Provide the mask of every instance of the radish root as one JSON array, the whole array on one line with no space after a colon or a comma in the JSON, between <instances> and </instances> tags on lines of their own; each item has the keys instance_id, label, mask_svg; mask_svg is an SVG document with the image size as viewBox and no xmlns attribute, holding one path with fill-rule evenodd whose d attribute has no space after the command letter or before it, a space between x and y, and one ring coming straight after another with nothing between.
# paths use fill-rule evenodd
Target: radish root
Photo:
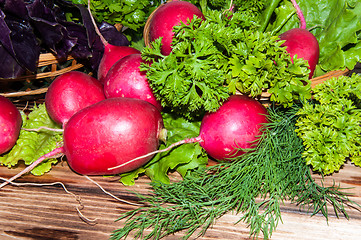
<instances>
[{"instance_id":1,"label":"radish root","mask_svg":"<svg viewBox=\"0 0 361 240\"><path fill-rule=\"evenodd\" d=\"M6 183L9 183L15 186L48 186L61 185L65 192L68 194L72 195L77 202L78 202L79 206L76 206L76 209L78 213L80 218L88 223L92 224L96 223L96 220L98 219L90 219L84 216L82 212L80 211L84 208L84 204L83 206L80 196L77 195L68 190L65 185L61 182L45 183L17 183L9 180L5 178L0 177L0 179Z\"/></svg>"},{"instance_id":2,"label":"radish root","mask_svg":"<svg viewBox=\"0 0 361 240\"><path fill-rule=\"evenodd\" d=\"M109 170L111 170L119 168L127 165L133 162L138 160L155 154L169 151L173 148L180 145L190 143L197 143L203 142L203 140L200 135L199 137L185 139L172 144L168 147L164 149L157 150L146 154L135 158L127 162L108 169Z\"/></svg>"},{"instance_id":3,"label":"radish root","mask_svg":"<svg viewBox=\"0 0 361 240\"><path fill-rule=\"evenodd\" d=\"M130 202L119 198L114 195L111 193L107 191L98 183L94 180L89 177L90 176L84 175L83 176L93 183L98 187L106 194L121 202L131 205L139 206L143 206L143 204L139 204Z\"/></svg>"},{"instance_id":4,"label":"radish root","mask_svg":"<svg viewBox=\"0 0 361 240\"><path fill-rule=\"evenodd\" d=\"M58 155L61 154L63 154L64 150L64 148L63 147L59 147L48 153L42 156L35 161L20 172L4 182L0 185L0 189L5 186L9 183L11 183L18 178L25 174L29 172L43 161L49 158L53 158Z\"/></svg>"}]
</instances>

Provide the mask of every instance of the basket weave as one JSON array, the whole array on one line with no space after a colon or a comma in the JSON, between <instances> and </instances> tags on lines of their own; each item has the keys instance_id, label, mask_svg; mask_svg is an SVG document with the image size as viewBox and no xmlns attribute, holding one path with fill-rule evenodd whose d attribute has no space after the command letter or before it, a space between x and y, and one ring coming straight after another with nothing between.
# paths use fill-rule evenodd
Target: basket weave
<instances>
[{"instance_id":1,"label":"basket weave","mask_svg":"<svg viewBox=\"0 0 361 240\"><path fill-rule=\"evenodd\" d=\"M43 69L37 73L33 74L26 74L17 78L9 79L1 79L0 81L4 82L25 81L29 81L37 79L50 78L54 78L64 73L79 69L83 67L83 65L77 62L73 57L69 56L65 60L61 61L57 59L55 55L51 53L43 53L45 54L40 54L37 65L38 70ZM13 97L28 96L40 94L47 92L47 88L38 89L27 91L16 92L6 93L0 93L0 95L7 97ZM65 68L64 63L68 64Z\"/></svg>"},{"instance_id":2,"label":"basket weave","mask_svg":"<svg viewBox=\"0 0 361 240\"><path fill-rule=\"evenodd\" d=\"M31 80L35 79L48 78L48 77L53 78L64 73L81 68L83 65L76 62L76 61L73 57L69 56L67 58L65 61L72 61L70 66L63 68L61 68L61 64L57 58L51 53L47 53L43 54L40 54L37 67L40 68L45 66L49 66L50 67L49 71L26 75L13 79L10 80L12 81L16 81Z\"/></svg>"}]
</instances>

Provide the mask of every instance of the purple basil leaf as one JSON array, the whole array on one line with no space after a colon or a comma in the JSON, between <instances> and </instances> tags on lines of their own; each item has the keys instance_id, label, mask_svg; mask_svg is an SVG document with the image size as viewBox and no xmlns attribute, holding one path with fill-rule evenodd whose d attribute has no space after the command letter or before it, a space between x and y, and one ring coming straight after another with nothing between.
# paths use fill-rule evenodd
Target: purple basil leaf
<instances>
[{"instance_id":1,"label":"purple basil leaf","mask_svg":"<svg viewBox=\"0 0 361 240\"><path fill-rule=\"evenodd\" d=\"M82 5L77 5L82 17L82 21L84 26L86 30L86 33L88 37L88 45L90 48L99 36L97 36L93 22L92 22L90 14L87 8Z\"/></svg>"},{"instance_id":2,"label":"purple basil leaf","mask_svg":"<svg viewBox=\"0 0 361 240\"><path fill-rule=\"evenodd\" d=\"M39 58L40 52L40 48L39 43L33 31L33 29L29 22L8 16L5 20L10 30L11 30L10 37L11 38L16 60L25 68L32 72L35 72L37 68L37 61Z\"/></svg>"},{"instance_id":3,"label":"purple basil leaf","mask_svg":"<svg viewBox=\"0 0 361 240\"><path fill-rule=\"evenodd\" d=\"M41 0L35 0L30 3L28 3L26 7L27 7L28 13L31 18L38 18L49 22L56 23L56 19L53 10L49 7Z\"/></svg>"},{"instance_id":4,"label":"purple basil leaf","mask_svg":"<svg viewBox=\"0 0 361 240\"><path fill-rule=\"evenodd\" d=\"M4 11L8 13L10 13L19 18L22 18L28 20L28 15L26 5L27 4L23 1L25 0L4 0Z\"/></svg>"},{"instance_id":5,"label":"purple basil leaf","mask_svg":"<svg viewBox=\"0 0 361 240\"><path fill-rule=\"evenodd\" d=\"M88 58L92 57L92 53L91 50L88 45L88 39L85 28L83 26L69 22L62 22L63 26L65 26L70 36L71 36L77 39L77 42L73 47L70 53L74 58L88 59Z\"/></svg>"},{"instance_id":6,"label":"purple basil leaf","mask_svg":"<svg viewBox=\"0 0 361 240\"><path fill-rule=\"evenodd\" d=\"M24 68L19 64L13 56L9 54L7 50L0 43L0 57L1 55L0 62L0 78L6 79L10 79L19 77L20 76L25 72Z\"/></svg>"},{"instance_id":7,"label":"purple basil leaf","mask_svg":"<svg viewBox=\"0 0 361 240\"><path fill-rule=\"evenodd\" d=\"M130 44L128 39L127 38L123 33L117 30L115 26L110 24L106 22L102 22L99 27L100 31L103 36L110 44L118 46L127 46Z\"/></svg>"},{"instance_id":8,"label":"purple basil leaf","mask_svg":"<svg viewBox=\"0 0 361 240\"><path fill-rule=\"evenodd\" d=\"M0 41L2 45L8 52L8 53L14 57L15 57L15 54L10 36L11 31L8 26L5 20L5 16L4 12L0 9Z\"/></svg>"},{"instance_id":9,"label":"purple basil leaf","mask_svg":"<svg viewBox=\"0 0 361 240\"><path fill-rule=\"evenodd\" d=\"M46 47L52 50L56 54L58 58L66 58L71 50L77 42L77 38L70 36L66 28L59 22L63 19L63 15L55 15L58 8L53 6L50 2L47 2L50 7L46 5L40 0L36 0L32 3L27 5L30 17L31 17L33 25L36 29L40 35L42 40ZM52 7L52 9L49 8Z\"/></svg>"}]
</instances>

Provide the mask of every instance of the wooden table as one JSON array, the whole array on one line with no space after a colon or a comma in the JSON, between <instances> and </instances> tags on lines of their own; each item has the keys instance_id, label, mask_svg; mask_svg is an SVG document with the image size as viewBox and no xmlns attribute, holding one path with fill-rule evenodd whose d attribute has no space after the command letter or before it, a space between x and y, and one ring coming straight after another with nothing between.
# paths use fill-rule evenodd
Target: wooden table
<instances>
[{"instance_id":1,"label":"wooden table","mask_svg":"<svg viewBox=\"0 0 361 240\"><path fill-rule=\"evenodd\" d=\"M103 192L95 183L71 171L65 161L56 166L48 173L39 177L28 175L17 180L18 183L47 183L62 182L66 188L71 194L66 192L60 184L45 186L38 186L28 185L20 186L8 185L0 190L0 240L25 239L59 239L63 240L74 239L108 239L111 232L122 226L122 222L114 222L123 212L136 207L119 201ZM279 224L271 239L275 240L284 239L318 239L339 239L352 240L361 239L361 212L351 208L347 209L351 219L337 218L331 211L328 224L324 217L319 215L311 217L305 211L294 205L286 203L282 207L282 217L283 223ZM240 216L229 213L218 220L215 224L200 240L213 239L249 239L249 230L244 223L234 224ZM136 203L136 198L129 190L145 193L149 192L148 177L140 177L134 186L128 187L123 186L116 178L91 177L107 191L119 198ZM326 178L326 183L331 184L333 179L343 187L353 187L347 191L353 194L353 200L361 205L361 168L347 164L340 172ZM0 167L0 177L9 178L17 173L20 169L9 169L5 167ZM74 195L80 198L83 207L81 211L82 217L77 210L80 206ZM182 233L166 237L165 239L181 239ZM178 175L172 175L174 181L180 179Z\"/></svg>"},{"instance_id":2,"label":"wooden table","mask_svg":"<svg viewBox=\"0 0 361 240\"><path fill-rule=\"evenodd\" d=\"M27 239L36 240L55 239L68 240L72 239L97 240L108 239L112 231L121 227L123 223L115 221L122 213L130 209L134 209L136 206L123 203L104 193L99 187L89 180L71 171L65 161L56 166L48 173L43 176L37 177L30 175L25 176L17 180L18 183L40 183L38 184L61 182L71 194L66 192L60 184L48 186L17 186L9 185L0 190L0 240ZM271 239L276 240L288 239L295 240L321 240L325 239L336 240L361 240L361 212L352 208L347 209L351 219L337 218L331 211L328 223L323 216L317 215L312 217L295 205L285 203L282 207L282 217L283 223L279 224ZM233 224L241 217L230 213L218 220L212 228L198 240L219 239L229 240L234 239L249 239L249 230L244 223ZM145 177L139 178L134 186L126 187L119 183L117 178L91 177L107 191L119 198L136 203L136 197L128 191L137 191L144 194L149 192L149 179ZM352 200L361 205L361 168L355 167L347 163L340 172L326 178L325 184L331 185L334 181L342 187L352 187L347 191L353 195ZM9 178L19 172L20 168L10 169L0 166L0 177ZM182 233L166 237L165 239L181 239ZM361 64L358 64L353 72L361 73ZM82 206L80 212L83 216L79 214L78 210L81 206L76 198L80 198ZM180 176L174 175L173 180L179 180ZM316 174L314 178L320 178Z\"/></svg>"}]
</instances>

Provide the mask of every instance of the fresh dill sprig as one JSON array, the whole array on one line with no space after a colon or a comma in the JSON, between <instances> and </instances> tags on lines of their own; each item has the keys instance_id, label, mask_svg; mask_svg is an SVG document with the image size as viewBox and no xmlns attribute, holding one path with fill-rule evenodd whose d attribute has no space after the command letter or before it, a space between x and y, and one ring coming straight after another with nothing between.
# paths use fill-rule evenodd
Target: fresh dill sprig
<instances>
[{"instance_id":1,"label":"fresh dill sprig","mask_svg":"<svg viewBox=\"0 0 361 240\"><path fill-rule=\"evenodd\" d=\"M257 150L244 155L232 162L221 163L196 172L192 175L188 176L182 181L170 184L153 184L153 195L137 195L146 206L125 213L117 220L125 220L125 226L113 232L111 239L120 239L127 236L132 232L135 234L134 238L151 239L158 239L181 230L185 231L184 239L187 239L194 234L201 235L219 218L228 212L243 213L239 220L250 225L250 236L258 237L262 232L264 239L269 239L281 219L281 204L287 199L301 206L307 206L311 214L322 213L327 219L328 215L327 209L329 205L333 206L336 213L341 213L347 217L345 204L353 203L348 197L338 186L325 187L322 183L318 185L312 177L309 168L302 157L304 147L301 140L295 132L296 113L300 106L296 106L287 109L279 108L269 108L271 122L264 127L264 133L259 143ZM145 235L145 230L152 230Z\"/></svg>"}]
</instances>

